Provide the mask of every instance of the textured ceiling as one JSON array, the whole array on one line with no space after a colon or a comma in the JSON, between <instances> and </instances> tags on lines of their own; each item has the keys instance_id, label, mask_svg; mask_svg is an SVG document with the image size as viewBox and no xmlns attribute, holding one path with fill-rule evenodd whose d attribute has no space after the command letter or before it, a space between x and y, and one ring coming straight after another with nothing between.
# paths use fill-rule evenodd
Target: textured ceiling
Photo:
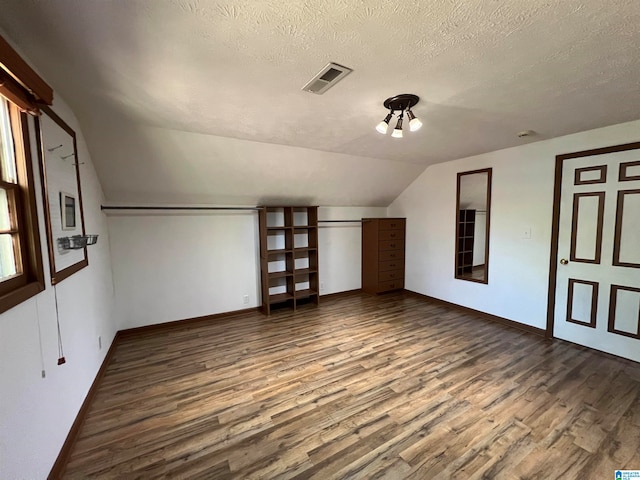
<instances>
[{"instance_id":1,"label":"textured ceiling","mask_svg":"<svg viewBox=\"0 0 640 480\"><path fill-rule=\"evenodd\" d=\"M117 150L147 173L147 181L166 182L171 178L154 172L155 161L177 159L190 165L189 157L200 153L180 145L176 132L235 138L352 155L358 176L372 175L367 187L383 186L376 179L396 165L399 177L383 198L393 197L429 164L640 118L640 2L636 0L449 0L389 2L358 0L231 0L227 1L167 0L88 1L84 0L0 0L0 26L72 106L80 119L107 196L114 199L126 190L133 199L135 191L121 183L127 171L114 171L124 160L114 161L109 144L117 142L122 131L168 129L177 140L160 151L141 140L131 139L131 152L122 144ZM375 133L374 126L384 117L383 99L399 93L415 93L422 98L414 111L425 127L398 140ZM330 60L350 67L355 71L321 97L299 89ZM222 175L233 166L234 154L223 149L215 158ZM531 129L539 134L526 140L516 138L516 131ZM326 205L341 200L318 191L316 197ZM194 178L211 172L205 167L192 165ZM255 174L264 179L268 172L257 162ZM198 198L215 200L203 186ZM370 172L362 156L387 161L370 163ZM383 202L363 193L361 202ZM174 188L187 192L188 184Z\"/></svg>"}]
</instances>

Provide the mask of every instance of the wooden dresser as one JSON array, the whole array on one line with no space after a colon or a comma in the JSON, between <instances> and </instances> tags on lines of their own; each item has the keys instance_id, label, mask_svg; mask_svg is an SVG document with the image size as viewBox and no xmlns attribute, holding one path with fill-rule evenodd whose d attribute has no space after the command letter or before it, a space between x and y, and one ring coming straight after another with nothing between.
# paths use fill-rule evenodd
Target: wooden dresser
<instances>
[{"instance_id":1,"label":"wooden dresser","mask_svg":"<svg viewBox=\"0 0 640 480\"><path fill-rule=\"evenodd\" d=\"M405 218L364 218L362 226L362 291L375 294L404 288L405 244Z\"/></svg>"}]
</instances>

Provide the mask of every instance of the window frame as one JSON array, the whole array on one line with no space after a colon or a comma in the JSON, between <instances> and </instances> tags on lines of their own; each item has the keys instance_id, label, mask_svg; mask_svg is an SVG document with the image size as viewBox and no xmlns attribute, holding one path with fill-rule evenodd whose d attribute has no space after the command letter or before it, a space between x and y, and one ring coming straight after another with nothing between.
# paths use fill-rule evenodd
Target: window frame
<instances>
[{"instance_id":1,"label":"window frame","mask_svg":"<svg viewBox=\"0 0 640 480\"><path fill-rule=\"evenodd\" d=\"M15 208L16 226L20 251L20 257L17 267L21 272L10 278L0 282L0 313L4 312L30 298L45 289L44 276L35 191L36 190L27 114L21 111L17 105L7 99L11 131L13 137L17 179L17 184L9 183L15 195L14 203Z\"/></svg>"},{"instance_id":2,"label":"window frame","mask_svg":"<svg viewBox=\"0 0 640 480\"><path fill-rule=\"evenodd\" d=\"M7 101L10 129L13 140L13 150L16 167L17 183L3 181L2 186L5 190L14 192L10 201L14 209L15 225L3 233L17 234L20 257L17 267L18 273L0 282L0 314L27 300L45 289L45 284L36 193L37 186L34 173L34 158L32 154L32 138L29 117L40 115L40 108L44 105L51 105L53 98L53 90L22 58L0 34L0 98Z\"/></svg>"}]
</instances>

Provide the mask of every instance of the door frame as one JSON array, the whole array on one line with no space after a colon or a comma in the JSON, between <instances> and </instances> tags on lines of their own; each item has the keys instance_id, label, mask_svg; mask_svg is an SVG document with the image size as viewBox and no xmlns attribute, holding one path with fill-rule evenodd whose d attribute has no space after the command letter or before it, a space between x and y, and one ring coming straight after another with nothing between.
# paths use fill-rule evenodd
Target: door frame
<instances>
[{"instance_id":1,"label":"door frame","mask_svg":"<svg viewBox=\"0 0 640 480\"><path fill-rule=\"evenodd\" d=\"M553 208L551 244L549 275L548 304L547 311L547 323L545 337L549 339L554 338L553 334L555 318L554 314L555 310L558 258L558 241L560 225L560 203L562 192L562 176L564 161L569 159L607 154L637 149L640 149L640 141L630 143L557 155L555 167Z\"/></svg>"}]
</instances>

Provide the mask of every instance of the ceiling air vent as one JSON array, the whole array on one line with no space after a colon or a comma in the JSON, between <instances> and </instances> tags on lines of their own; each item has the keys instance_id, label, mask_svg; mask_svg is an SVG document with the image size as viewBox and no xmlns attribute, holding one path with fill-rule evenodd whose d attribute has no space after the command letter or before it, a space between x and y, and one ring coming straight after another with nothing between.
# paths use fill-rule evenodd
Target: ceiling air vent
<instances>
[{"instance_id":1,"label":"ceiling air vent","mask_svg":"<svg viewBox=\"0 0 640 480\"><path fill-rule=\"evenodd\" d=\"M322 94L341 80L350 73L352 72L352 69L340 65L335 63L329 63L301 89L305 91L316 94Z\"/></svg>"}]
</instances>

